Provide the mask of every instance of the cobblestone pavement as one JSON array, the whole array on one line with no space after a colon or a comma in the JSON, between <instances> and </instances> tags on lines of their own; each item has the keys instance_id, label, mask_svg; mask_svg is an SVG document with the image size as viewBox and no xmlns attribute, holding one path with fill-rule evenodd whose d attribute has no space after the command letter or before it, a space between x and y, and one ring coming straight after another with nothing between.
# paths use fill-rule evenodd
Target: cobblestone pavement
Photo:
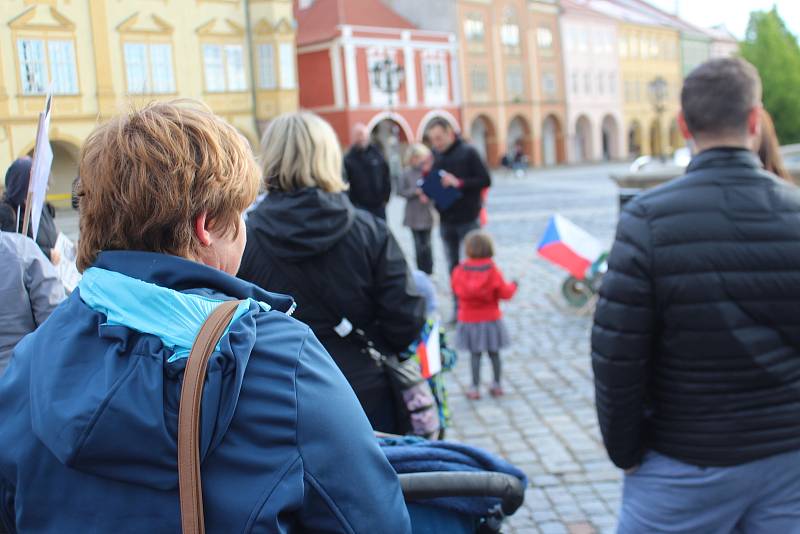
<instances>
[{"instance_id":1,"label":"cobblestone pavement","mask_svg":"<svg viewBox=\"0 0 800 534\"><path fill-rule=\"evenodd\" d=\"M502 355L505 396L498 400L492 399L484 387L481 401L468 401L464 394L470 382L468 355L462 354L455 370L447 379L455 422L447 437L491 450L523 469L531 479L524 506L509 520L507 532L544 534L614 532L620 497L620 475L605 455L596 421L589 351L590 317L576 315L560 306L558 290L565 274L536 256L535 246L544 231L549 216L557 211L610 245L617 219L616 187L608 178L609 173L625 167L609 165L530 172L524 178L497 176L488 200L489 230L496 240L496 261L508 279L519 279L521 289L514 299L504 305L505 319L514 343ZM450 303L444 256L437 232L434 236L436 263L434 282L439 290L442 315L449 319ZM401 228L403 201L393 200L389 212L389 222L412 262L413 247L408 229ZM490 371L488 362L484 361L482 381L488 386Z\"/></svg>"}]
</instances>

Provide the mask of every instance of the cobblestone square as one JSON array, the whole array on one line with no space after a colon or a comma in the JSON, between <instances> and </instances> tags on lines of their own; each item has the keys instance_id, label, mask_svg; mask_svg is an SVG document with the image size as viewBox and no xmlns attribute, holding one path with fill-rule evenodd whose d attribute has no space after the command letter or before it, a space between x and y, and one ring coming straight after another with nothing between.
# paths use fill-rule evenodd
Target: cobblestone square
<instances>
[{"instance_id":1,"label":"cobblestone square","mask_svg":"<svg viewBox=\"0 0 800 534\"><path fill-rule=\"evenodd\" d=\"M616 187L607 175L624 167L613 165L534 171L521 178L497 173L488 201L489 230L496 242L496 261L507 278L520 280L520 290L513 300L502 306L513 343L502 355L505 397L493 400L484 386L480 401L469 401L464 394L470 382L469 355L460 354L456 370L447 379L455 423L447 437L491 450L522 468L531 479L524 506L509 521L509 533L614 533L621 492L620 473L607 459L597 428L589 350L590 317L577 315L563 309L558 292L565 274L537 256L535 247L553 213L559 212L610 246L618 217ZM433 278L439 292L440 310L446 320L452 314L443 250L437 231L433 236L436 266ZM412 263L413 249L409 231L401 226L403 200L393 199L388 220ZM486 387L490 379L489 361L484 361L482 376Z\"/></svg>"}]
</instances>

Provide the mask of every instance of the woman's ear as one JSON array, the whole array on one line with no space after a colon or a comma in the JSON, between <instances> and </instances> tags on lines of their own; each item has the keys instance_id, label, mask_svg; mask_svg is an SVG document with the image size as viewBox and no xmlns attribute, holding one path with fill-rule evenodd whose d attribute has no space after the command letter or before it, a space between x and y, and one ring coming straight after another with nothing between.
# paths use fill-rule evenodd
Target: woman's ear
<instances>
[{"instance_id":1,"label":"woman's ear","mask_svg":"<svg viewBox=\"0 0 800 534\"><path fill-rule=\"evenodd\" d=\"M194 233L201 245L208 246L212 243L212 236L210 230L209 232L208 223L207 212L202 212L194 219Z\"/></svg>"}]
</instances>

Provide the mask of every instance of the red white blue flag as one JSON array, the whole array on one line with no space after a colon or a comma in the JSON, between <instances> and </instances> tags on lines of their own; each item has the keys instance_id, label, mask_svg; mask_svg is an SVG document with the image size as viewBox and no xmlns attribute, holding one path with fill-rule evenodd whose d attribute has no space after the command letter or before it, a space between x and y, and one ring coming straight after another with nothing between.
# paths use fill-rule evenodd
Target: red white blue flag
<instances>
[{"instance_id":1,"label":"red white blue flag","mask_svg":"<svg viewBox=\"0 0 800 534\"><path fill-rule=\"evenodd\" d=\"M550 220L546 231L537 248L539 254L546 259L568 271L571 275L580 280L585 279L588 268L597 261L603 252L603 248L598 240L581 228L561 215L553 215Z\"/></svg>"},{"instance_id":2,"label":"red white blue flag","mask_svg":"<svg viewBox=\"0 0 800 534\"><path fill-rule=\"evenodd\" d=\"M418 357L423 378L427 379L434 375L442 371L440 344L440 327L438 321L434 321L432 327L423 332L423 335L417 345L416 352Z\"/></svg>"}]
</instances>

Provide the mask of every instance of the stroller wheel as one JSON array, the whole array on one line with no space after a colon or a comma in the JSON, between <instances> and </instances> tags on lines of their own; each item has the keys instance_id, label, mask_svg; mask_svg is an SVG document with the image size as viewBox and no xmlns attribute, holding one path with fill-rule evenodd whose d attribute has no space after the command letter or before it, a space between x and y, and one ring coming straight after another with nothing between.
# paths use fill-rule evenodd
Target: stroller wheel
<instances>
[{"instance_id":1,"label":"stroller wheel","mask_svg":"<svg viewBox=\"0 0 800 534\"><path fill-rule=\"evenodd\" d=\"M593 290L585 281L579 280L573 276L571 276L566 279L562 285L562 294L569 305L575 308L581 308L587 304L593 295Z\"/></svg>"}]
</instances>

